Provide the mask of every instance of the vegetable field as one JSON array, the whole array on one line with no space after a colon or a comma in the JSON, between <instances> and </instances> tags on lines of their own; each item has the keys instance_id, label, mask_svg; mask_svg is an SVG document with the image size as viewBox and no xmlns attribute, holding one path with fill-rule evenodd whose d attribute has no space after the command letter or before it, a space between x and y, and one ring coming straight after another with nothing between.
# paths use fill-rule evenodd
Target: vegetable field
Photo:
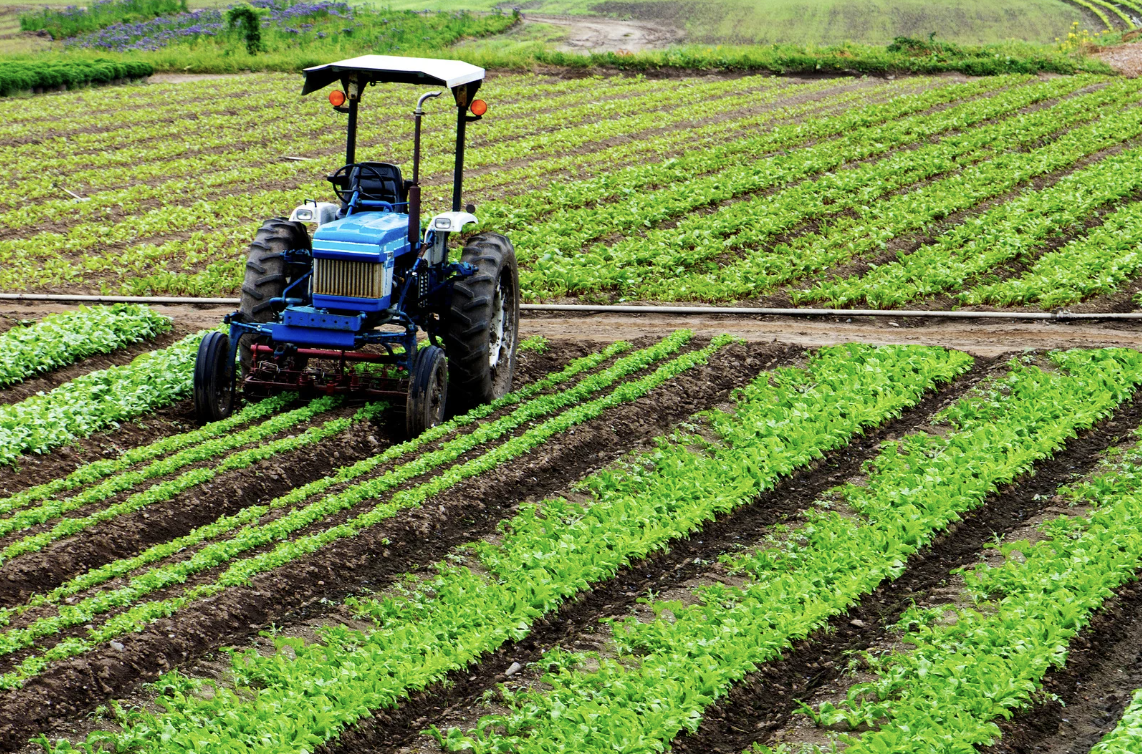
<instances>
[{"instance_id":1,"label":"vegetable field","mask_svg":"<svg viewBox=\"0 0 1142 754\"><path fill-rule=\"evenodd\" d=\"M645 79L623 77L554 79L533 75L499 75L480 92L490 102L489 116L471 129L466 196L478 205L482 226L510 234L521 262L523 294L532 301L757 303L782 306L1130 310L1141 288L1142 83L1091 76L800 80L768 77ZM303 200L331 196L323 177L339 164L344 124L321 97L300 98L295 77L263 75L66 94L32 100L0 102L0 182L0 290L232 295L240 283L245 248L262 218L283 214ZM361 156L407 163L412 153L408 92L377 87L363 107ZM443 208L450 180L450 119L430 106L426 137L427 211Z\"/></svg>"},{"instance_id":2,"label":"vegetable field","mask_svg":"<svg viewBox=\"0 0 1142 754\"><path fill-rule=\"evenodd\" d=\"M987 745L1107 752L1135 751L1142 677L1137 648L1142 626L1142 354L1118 348L1035 351L991 359L934 346L851 344L812 349L689 332L603 344L527 339L513 393L405 441L391 405L281 396L247 404L221 423L194 425L189 397L194 349L206 331L186 333L146 306L76 310L16 324L3 333L12 391L70 369L69 379L0 404L0 749L198 752L401 751L769 751L967 751ZM62 327L90 337L65 339Z\"/></svg>"}]
</instances>

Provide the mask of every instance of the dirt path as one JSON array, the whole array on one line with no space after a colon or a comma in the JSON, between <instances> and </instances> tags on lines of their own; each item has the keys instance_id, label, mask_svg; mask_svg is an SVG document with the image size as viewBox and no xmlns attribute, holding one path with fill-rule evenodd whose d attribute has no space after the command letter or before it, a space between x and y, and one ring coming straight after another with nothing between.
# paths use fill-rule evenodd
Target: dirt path
<instances>
[{"instance_id":1,"label":"dirt path","mask_svg":"<svg viewBox=\"0 0 1142 754\"><path fill-rule=\"evenodd\" d=\"M1142 42L1134 42L1106 48L1095 56L1110 66L1119 73L1130 78L1134 78L1142 74Z\"/></svg>"},{"instance_id":2,"label":"dirt path","mask_svg":"<svg viewBox=\"0 0 1142 754\"><path fill-rule=\"evenodd\" d=\"M524 336L540 334L553 339L572 338L607 341L669 332L679 328L691 328L703 336L727 332L752 341L773 341L809 347L856 341L873 344L914 344L939 345L962 350L977 356L995 356L1026 349L1054 349L1104 346L1128 347L1142 350L1142 326L1125 325L946 320L874 320L860 318L832 320L784 317L748 318L712 316L601 315L585 317L524 316L520 329Z\"/></svg>"},{"instance_id":3,"label":"dirt path","mask_svg":"<svg viewBox=\"0 0 1142 754\"><path fill-rule=\"evenodd\" d=\"M656 22L614 19L588 16L562 16L525 13L524 23L539 23L557 26L567 31L567 36L558 46L562 51L584 52L637 52L665 47L682 41L683 32L667 22Z\"/></svg>"},{"instance_id":4,"label":"dirt path","mask_svg":"<svg viewBox=\"0 0 1142 754\"><path fill-rule=\"evenodd\" d=\"M753 342L774 342L812 347L849 342L937 345L958 349L979 356L990 357L1028 349L1054 349L1094 347L1126 347L1142 350L1142 323L1068 323L973 320L931 320L852 318L745 317L702 315L626 315L604 314L582 316L524 314L521 323L521 337L540 335L552 339L568 339L599 343L650 335L661 336L683 327L707 337L726 332ZM156 310L172 317L179 326L191 330L216 327L234 307L154 306ZM72 308L63 305L0 303L0 317L35 318Z\"/></svg>"}]
</instances>

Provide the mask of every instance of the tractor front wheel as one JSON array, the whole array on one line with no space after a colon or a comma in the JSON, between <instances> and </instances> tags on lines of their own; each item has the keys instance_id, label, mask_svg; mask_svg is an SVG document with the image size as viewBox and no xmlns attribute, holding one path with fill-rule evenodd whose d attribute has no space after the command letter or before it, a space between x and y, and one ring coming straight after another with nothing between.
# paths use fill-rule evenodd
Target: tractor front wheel
<instances>
[{"instance_id":1,"label":"tractor front wheel","mask_svg":"<svg viewBox=\"0 0 1142 754\"><path fill-rule=\"evenodd\" d=\"M249 247L240 300L239 311L245 322L270 322L284 306L280 300L287 287L293 280L295 270L290 269L282 255L288 250L311 249L311 241L304 225L281 218L274 218L264 222ZM240 337L239 356L243 379L254 364L252 348L256 339L250 335Z\"/></svg>"},{"instance_id":2,"label":"tractor front wheel","mask_svg":"<svg viewBox=\"0 0 1142 754\"><path fill-rule=\"evenodd\" d=\"M477 270L473 275L458 279L453 285L451 306L443 340L448 355L450 413L459 414L503 396L511 390L519 337L518 333L520 294L518 271L513 245L506 237L495 233L480 233L470 239L463 250L461 260L474 266Z\"/></svg>"},{"instance_id":3,"label":"tractor front wheel","mask_svg":"<svg viewBox=\"0 0 1142 754\"><path fill-rule=\"evenodd\" d=\"M429 428L443 422L448 391L447 361L443 350L434 346L427 346L417 351L410 376L410 384L406 407L406 431L410 440Z\"/></svg>"},{"instance_id":4,"label":"tractor front wheel","mask_svg":"<svg viewBox=\"0 0 1142 754\"><path fill-rule=\"evenodd\" d=\"M226 334L219 332L210 332L202 339L197 353L193 381L194 402L196 417L201 424L220 420L229 416L233 410L235 377L230 340Z\"/></svg>"}]
</instances>

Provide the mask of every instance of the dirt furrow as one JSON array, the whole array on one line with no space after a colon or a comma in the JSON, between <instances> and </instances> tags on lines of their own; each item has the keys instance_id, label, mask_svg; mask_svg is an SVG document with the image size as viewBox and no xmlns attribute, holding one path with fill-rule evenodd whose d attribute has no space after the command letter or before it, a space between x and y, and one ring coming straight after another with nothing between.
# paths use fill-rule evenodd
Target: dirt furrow
<instances>
[{"instance_id":1,"label":"dirt furrow","mask_svg":"<svg viewBox=\"0 0 1142 754\"><path fill-rule=\"evenodd\" d=\"M53 588L73 575L137 553L149 546L184 535L196 527L277 497L293 488L327 475L331 469L357 462L404 438L392 412L378 421L359 424L314 446L260 461L247 468L226 473L205 484L190 489L172 499L98 525L78 536L59 540L36 552L14 559L0 567L0 606L20 604L35 592ZM527 353L521 358L516 383L519 387L561 367L573 358L584 355L591 349L572 343L552 347L546 354ZM317 426L334 417L351 415L357 408L351 404L290 429L284 434L300 434L306 426ZM216 458L198 466L215 464L224 459ZM24 530L8 538L18 538L30 533ZM56 520L37 529L50 528Z\"/></svg>"},{"instance_id":2,"label":"dirt furrow","mask_svg":"<svg viewBox=\"0 0 1142 754\"><path fill-rule=\"evenodd\" d=\"M251 580L249 587L233 589L122 639L122 649L108 648L58 664L20 689L0 695L0 747L22 745L27 736L90 709L173 666L194 659L222 645L240 640L271 622L280 623L292 613L312 603L384 584L420 563L439 559L456 545L487 534L522 501L546 496L628 451L634 445L663 433L677 422L724 399L732 389L792 352L782 346L735 345L715 354L707 367L682 375L637 401L621 406L550 441L528 456L460 485L427 502L422 508L405 511L387 523Z\"/></svg>"},{"instance_id":3,"label":"dirt furrow","mask_svg":"<svg viewBox=\"0 0 1142 754\"><path fill-rule=\"evenodd\" d=\"M765 536L775 524L793 516L813 502L818 495L858 472L864 462L876 454L879 444L929 421L938 410L951 403L986 375L994 363L983 359L967 375L931 394L904 415L858 437L844 447L829 453L812 468L795 473L742 509L719 518L693 536L674 542L668 551L623 568L616 577L584 593L535 625L528 637L484 656L474 668L450 674L447 680L413 696L395 710L379 712L343 734L336 743L326 747L327 752L388 751L411 746L426 726L463 725L463 719L474 723L481 695L507 679L503 673L514 661L524 665L537 660L553 645L594 650L596 637L590 636L602 617L626 615L637 600L650 592L661 593L701 575L721 554L740 548ZM527 675L539 675L531 669L511 680L528 683Z\"/></svg>"},{"instance_id":4,"label":"dirt furrow","mask_svg":"<svg viewBox=\"0 0 1142 754\"><path fill-rule=\"evenodd\" d=\"M1069 442L1053 457L1037 464L1031 472L990 496L984 505L963 518L926 549L910 558L905 572L895 581L884 584L845 614L831 620L828 627L796 645L781 661L767 665L734 688L724 700L707 711L697 733L680 736L672 744L676 752L722 752L738 754L754 741L765 743L773 733L789 723L799 701L807 698L825 684L840 680L850 654L892 642L891 627L907 607L947 581L951 570L976 562L987 543L1016 529L1051 505L1057 487L1091 471L1102 452L1128 435L1142 420L1142 391L1106 419Z\"/></svg>"},{"instance_id":5,"label":"dirt furrow","mask_svg":"<svg viewBox=\"0 0 1142 754\"><path fill-rule=\"evenodd\" d=\"M1018 714L1010 720L998 722L1003 736L994 746L982 749L983 754L1085 754L1106 734L1115 728L1134 691L1142 687L1142 582L1135 581L1118 589L1096 614L1091 623L1070 642L1066 664L1063 668L1051 670L1044 679L1044 689L1037 706Z\"/></svg>"}]
</instances>

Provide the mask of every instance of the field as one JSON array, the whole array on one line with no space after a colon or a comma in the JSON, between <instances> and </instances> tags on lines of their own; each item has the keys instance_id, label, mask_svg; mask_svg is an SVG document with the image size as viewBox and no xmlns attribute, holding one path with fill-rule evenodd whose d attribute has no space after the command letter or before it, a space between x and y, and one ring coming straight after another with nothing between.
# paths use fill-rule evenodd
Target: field
<instances>
[{"instance_id":1,"label":"field","mask_svg":"<svg viewBox=\"0 0 1142 754\"><path fill-rule=\"evenodd\" d=\"M958 0L936 3L910 0L729 0L721 2L677 2L673 0L540 0L524 4L525 13L607 15L612 17L665 22L685 31L684 41L702 43L754 44L787 43L824 45L851 42L885 45L897 36L926 38L933 31L942 40L969 44L992 43L1015 39L1032 42L1047 42L1064 35L1074 21L1094 24L1096 13L1080 3L1052 0ZM513 4L490 0L465 1L457 0L401 0L377 5L417 10L436 9L511 8ZM1096 3L1105 14L1114 15L1105 5ZM1119 3L1126 11L1131 3Z\"/></svg>"},{"instance_id":2,"label":"field","mask_svg":"<svg viewBox=\"0 0 1142 754\"><path fill-rule=\"evenodd\" d=\"M732 320L716 310L690 320L635 314L572 317L525 312L515 384L508 395L405 439L402 402L280 395L243 403L229 419L198 425L190 395L198 344L232 307L91 306L0 304L0 752L566 753L863 754L1135 754L1142 749L1142 343L1135 323L927 322L850 315ZM690 304L1108 314L1142 312L1142 79L1091 75L918 76L894 78L673 73L662 78L545 68L533 73L493 72L481 91L489 113L469 126L464 199L477 205L479 228L504 232L514 244L526 303ZM296 74L165 75L152 82L0 100L0 292L236 296L251 240L262 220L332 194L324 177L343 163L344 121L320 94L302 99ZM378 85L364 93L358 158L410 163L413 89ZM444 209L452 186L452 110L429 102L424 147L425 215ZM452 39L452 22L510 24L510 18L392 14L367 27L400 41L426 24ZM320 55L356 54L365 42L324 36ZM912 41L895 53L933 61L939 50ZM294 42L274 27L284 66Z\"/></svg>"},{"instance_id":3,"label":"field","mask_svg":"<svg viewBox=\"0 0 1142 754\"><path fill-rule=\"evenodd\" d=\"M490 116L472 130L465 198L479 205L482 226L508 233L519 250L525 296L532 301L624 302L629 300L889 308L997 308L1131 310L1142 279L1142 212L1136 202L1142 189L1142 83L1090 76L799 80L773 77L573 78L503 75L482 90L491 104ZM236 292L244 262L242 251L262 219L330 193L322 178L339 160L343 124L322 99L297 97L297 81L284 75L247 77L91 91L28 101L0 102L3 197L0 202L0 291L223 295ZM411 152L407 93L377 87L363 107L363 155L405 162ZM427 208L442 207L451 180L448 123L430 113L426 135Z\"/></svg>"},{"instance_id":4,"label":"field","mask_svg":"<svg viewBox=\"0 0 1142 754\"><path fill-rule=\"evenodd\" d=\"M988 358L934 346L845 344L816 349L683 331L626 341L527 339L513 393L407 441L400 440L389 405L274 398L250 404L222 423L194 426L187 397L197 333L145 307L132 305L68 311L4 324L0 426L0 748L5 750L212 751L614 751L815 752L964 751L998 741L996 751L1085 751L1136 752L1138 710L1128 691L1141 687L1142 565L1142 355L1125 348L1041 350Z\"/></svg>"}]
</instances>

